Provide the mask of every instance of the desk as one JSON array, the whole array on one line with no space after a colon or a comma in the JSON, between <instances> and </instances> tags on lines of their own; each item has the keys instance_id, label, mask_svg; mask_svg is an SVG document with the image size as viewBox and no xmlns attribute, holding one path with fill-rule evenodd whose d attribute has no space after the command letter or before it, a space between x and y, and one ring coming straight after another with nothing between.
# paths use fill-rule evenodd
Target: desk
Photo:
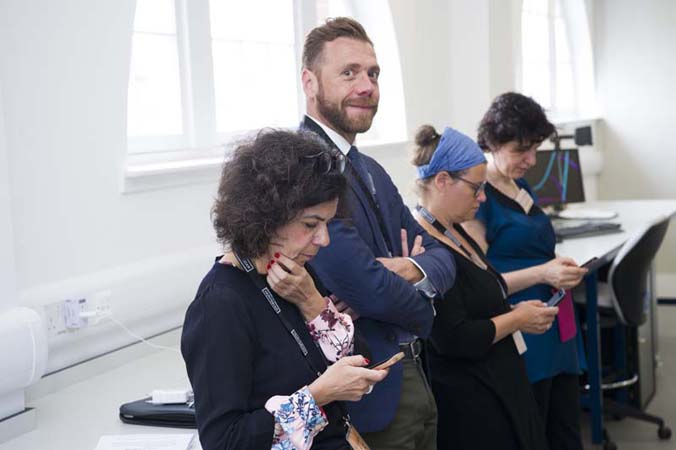
<instances>
[{"instance_id":1,"label":"desk","mask_svg":"<svg viewBox=\"0 0 676 450\"><path fill-rule=\"evenodd\" d=\"M154 389L161 388L185 388L188 384L185 366L179 353L168 350L161 350L139 357L134 357L115 368L104 373L70 385L30 402L28 406L37 408L37 428L12 440L0 445L0 450L32 450L39 449L62 450L94 450L101 435L110 434L138 434L155 433L159 434L196 432L196 430L140 426L124 424L117 418L120 404L141 398ZM170 340L162 340L163 345L178 346L180 331L171 332ZM195 437L191 450L201 450L199 440ZM81 365L68 370L74 371L82 370ZM101 358L113 359L116 355L108 355ZM100 363L96 360L83 365ZM50 382L47 378L40 382ZM137 347L144 344L137 344L132 347Z\"/></svg>"},{"instance_id":2,"label":"desk","mask_svg":"<svg viewBox=\"0 0 676 450\"><path fill-rule=\"evenodd\" d=\"M627 239L646 225L661 216L672 218L676 215L676 200L629 200L619 201L594 202L583 205L594 208L612 210L618 212L618 217L611 220L621 223L624 232L619 233L565 240L556 246L556 253L565 256L569 256L573 258L580 264L594 257L598 257L604 262L610 262L616 255L621 247ZM597 287L597 273L588 273L585 279L587 306L587 353L590 390L590 404L592 439L593 444L601 444L603 440L603 397L601 389L601 375L600 342L598 320ZM653 311L656 303L654 289L651 289ZM650 286L654 286L654 275Z\"/></svg>"}]
</instances>

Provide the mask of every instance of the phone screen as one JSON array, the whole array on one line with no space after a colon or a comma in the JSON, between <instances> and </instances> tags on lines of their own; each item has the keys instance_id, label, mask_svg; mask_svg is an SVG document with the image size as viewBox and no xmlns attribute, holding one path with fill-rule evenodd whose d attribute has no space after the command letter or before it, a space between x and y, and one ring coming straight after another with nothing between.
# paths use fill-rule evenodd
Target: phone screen
<instances>
[{"instance_id":1,"label":"phone screen","mask_svg":"<svg viewBox=\"0 0 676 450\"><path fill-rule=\"evenodd\" d=\"M399 361L404 357L404 352L399 352L384 360L372 364L366 367L369 369L376 370L383 370L388 368L395 364Z\"/></svg>"},{"instance_id":2,"label":"phone screen","mask_svg":"<svg viewBox=\"0 0 676 450\"><path fill-rule=\"evenodd\" d=\"M597 269L599 265L599 258L597 257L593 257L580 266L580 267L588 269L591 271Z\"/></svg>"},{"instance_id":3,"label":"phone screen","mask_svg":"<svg viewBox=\"0 0 676 450\"><path fill-rule=\"evenodd\" d=\"M566 293L565 289L559 289L558 291L553 294L551 298L547 301L547 306L557 306L560 301L564 298Z\"/></svg>"}]
</instances>

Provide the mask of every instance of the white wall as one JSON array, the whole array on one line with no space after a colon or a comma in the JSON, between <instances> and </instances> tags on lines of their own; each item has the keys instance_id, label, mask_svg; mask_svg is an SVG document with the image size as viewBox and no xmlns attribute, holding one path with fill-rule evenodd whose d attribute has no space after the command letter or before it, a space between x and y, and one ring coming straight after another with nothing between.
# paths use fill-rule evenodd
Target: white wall
<instances>
[{"instance_id":1,"label":"white wall","mask_svg":"<svg viewBox=\"0 0 676 450\"><path fill-rule=\"evenodd\" d=\"M13 233L11 219L11 201L9 193L9 177L7 152L7 148L4 133L4 117L2 109L2 84L0 79L0 315L6 309L12 306L16 301L16 289L13 244Z\"/></svg>"},{"instance_id":2,"label":"white wall","mask_svg":"<svg viewBox=\"0 0 676 450\"><path fill-rule=\"evenodd\" d=\"M217 249L208 215L217 182L132 194L120 194L126 147L126 97L134 0L72 0L56 3L49 0L4 0L0 4L0 110L4 115L4 144L0 127L0 164L6 158L8 164L0 166L0 212L7 223L0 222L0 243L10 248L0 259L2 274L15 272L16 303L42 310L41 306L110 289L113 315L140 334L149 335L181 324L184 311ZM490 59L495 56L495 36L487 36L495 0L480 0L469 3L461 0L390 0L401 58L409 136L423 123L431 123L440 128L450 124L473 136L479 119L493 96L490 86L511 84L511 68L490 75ZM94 328L50 337L49 371L56 370L133 340L110 323ZM410 188L414 172L408 161L407 142L375 148L370 151L388 168L409 204L416 202Z\"/></svg>"},{"instance_id":3,"label":"white wall","mask_svg":"<svg viewBox=\"0 0 676 450\"><path fill-rule=\"evenodd\" d=\"M594 13L595 48L598 92L604 120L600 128L604 145L604 168L600 178L600 198L605 199L630 198L676 198L676 164L674 138L676 126L676 90L674 86L676 75L676 2L669 0L649 0L638 3L631 0L596 0L593 7ZM662 277L658 279L658 294L676 298L676 227L673 223L657 259L657 269Z\"/></svg>"},{"instance_id":4,"label":"white wall","mask_svg":"<svg viewBox=\"0 0 676 450\"><path fill-rule=\"evenodd\" d=\"M208 214L215 185L201 185L128 195L119 194L126 146L126 96L134 2L130 0L70 0L66 2L6 0L0 3L0 81L3 88L0 109L3 113L8 167L0 166L0 180L8 171L18 303L34 307L110 288L114 315L142 334L150 334L181 324L183 312L216 250ZM50 341L50 371L132 340L110 324L78 333L59 336ZM9 211L8 202L0 197L0 214ZM0 158L4 153L0 138ZM0 182L0 192L7 192Z\"/></svg>"}]
</instances>

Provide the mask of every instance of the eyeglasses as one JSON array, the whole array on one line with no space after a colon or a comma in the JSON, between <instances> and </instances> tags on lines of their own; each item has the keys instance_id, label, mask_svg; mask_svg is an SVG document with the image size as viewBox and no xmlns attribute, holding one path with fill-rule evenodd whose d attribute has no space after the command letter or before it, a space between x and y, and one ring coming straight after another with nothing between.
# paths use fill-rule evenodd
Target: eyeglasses
<instances>
[{"instance_id":1,"label":"eyeglasses","mask_svg":"<svg viewBox=\"0 0 676 450\"><path fill-rule=\"evenodd\" d=\"M474 193L474 197L479 197L484 190L486 185L487 181L485 180L480 183L476 183L463 178L459 176L456 176L452 178L454 178L464 182L471 186L474 190L473 195Z\"/></svg>"},{"instance_id":2,"label":"eyeglasses","mask_svg":"<svg viewBox=\"0 0 676 450\"><path fill-rule=\"evenodd\" d=\"M318 172L322 174L327 174L334 170L341 174L344 172L346 164L346 156L341 152L336 150L330 151L325 150L316 154L305 156L306 159L315 159L315 166Z\"/></svg>"}]
</instances>

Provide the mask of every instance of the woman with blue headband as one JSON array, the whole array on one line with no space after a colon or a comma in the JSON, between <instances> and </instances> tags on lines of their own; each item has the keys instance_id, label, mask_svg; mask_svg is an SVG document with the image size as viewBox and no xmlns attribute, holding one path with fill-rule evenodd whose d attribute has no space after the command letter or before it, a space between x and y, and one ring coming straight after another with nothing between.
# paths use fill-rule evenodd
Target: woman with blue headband
<instances>
[{"instance_id":1,"label":"woman with blue headband","mask_svg":"<svg viewBox=\"0 0 676 450\"><path fill-rule=\"evenodd\" d=\"M435 305L437 311L428 349L432 386L438 409L438 449L492 450L497 449L543 450L548 448L543 425L521 355L526 349L521 333L542 333L550 328L559 308L547 306L539 300L524 302L512 309L507 302L509 287L502 275L495 270L477 244L464 230L461 223L472 219L485 198L486 160L483 153L474 141L457 131L447 127L441 136L430 126L422 126L417 134L413 162L418 171L419 204L416 209L416 218L425 229L452 252L456 259L457 275L454 287Z\"/></svg>"}]
</instances>

